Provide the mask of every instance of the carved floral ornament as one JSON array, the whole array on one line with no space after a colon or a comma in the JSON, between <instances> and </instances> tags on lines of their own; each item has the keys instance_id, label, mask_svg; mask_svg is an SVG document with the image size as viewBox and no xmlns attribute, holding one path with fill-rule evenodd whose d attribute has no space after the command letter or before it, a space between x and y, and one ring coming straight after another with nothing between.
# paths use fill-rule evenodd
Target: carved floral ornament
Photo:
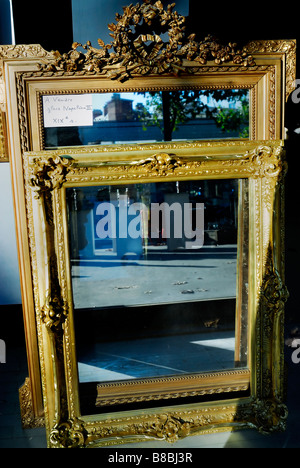
<instances>
[{"instance_id":1,"label":"carved floral ornament","mask_svg":"<svg viewBox=\"0 0 300 468\"><path fill-rule=\"evenodd\" d=\"M29 182L32 189L37 194L37 198L44 192L51 191L56 188L60 188L65 179L70 166L72 165L72 160L66 158L62 158L58 156L52 159L52 157L34 161L31 170L29 177Z\"/></svg>"},{"instance_id":2,"label":"carved floral ornament","mask_svg":"<svg viewBox=\"0 0 300 468\"><path fill-rule=\"evenodd\" d=\"M113 180L131 177L137 179L163 177L186 177L190 175L203 176L210 174L214 176L224 176L229 171L235 171L237 177L241 176L259 178L268 176L274 178L284 175L286 171L285 151L281 145L269 145L258 145L253 151L247 151L242 155L237 155L231 159L223 160L219 158L207 156L197 160L177 157L175 154L159 153L142 160L132 161L126 164L122 163L103 163L99 165L83 166L69 155L63 155L59 152L51 156L37 157L31 152L26 165L27 180L31 188L35 193L35 197L39 198L41 194L61 187L68 177L74 181L80 181L87 177L93 177L93 180Z\"/></svg>"},{"instance_id":3,"label":"carved floral ornament","mask_svg":"<svg viewBox=\"0 0 300 468\"><path fill-rule=\"evenodd\" d=\"M218 65L228 62L246 67L255 65L254 61L245 48L239 50L234 42L225 46L219 43L210 35L200 42L195 41L196 34L186 35L185 17L174 11L175 3L170 4L165 11L161 1L145 0L143 4L130 5L123 8L123 15L116 14L116 22L108 25L113 41L107 45L100 39L98 41L99 49L93 47L89 41L84 45L74 41L71 52L61 54L57 51L53 53L56 60L40 65L41 70L51 72L84 72L108 74L110 78L125 81L135 74L146 75L150 73L158 74L171 73L177 75L182 71L186 73L187 69L184 65L184 60L197 62L202 66L213 60ZM168 35L168 41L164 42L161 36L166 32ZM80 52L80 48L85 49L86 53Z\"/></svg>"},{"instance_id":4,"label":"carved floral ornament","mask_svg":"<svg viewBox=\"0 0 300 468\"><path fill-rule=\"evenodd\" d=\"M136 442L152 439L174 443L180 439L203 431L210 433L215 424L243 424L250 421L250 427L254 427L263 434L268 434L280 430L284 430L288 414L286 405L272 400L257 400L253 400L253 408L246 405L227 405L220 408L216 407L209 410L202 410L188 411L183 413L177 412L145 416L141 419L132 417L123 420L117 419L109 421L106 425L101 424L89 427L78 418L62 421L55 425L51 431L50 438L53 447L65 448L92 447L110 445L109 438L117 437L120 441L120 436L129 438L133 437Z\"/></svg>"}]
</instances>

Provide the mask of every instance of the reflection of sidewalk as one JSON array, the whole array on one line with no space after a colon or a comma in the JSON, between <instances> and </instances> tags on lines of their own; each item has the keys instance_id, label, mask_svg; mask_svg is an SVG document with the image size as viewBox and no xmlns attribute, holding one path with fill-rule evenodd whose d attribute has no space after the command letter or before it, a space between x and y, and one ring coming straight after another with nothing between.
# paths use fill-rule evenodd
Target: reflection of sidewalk
<instances>
[{"instance_id":1,"label":"reflection of sidewalk","mask_svg":"<svg viewBox=\"0 0 300 468\"><path fill-rule=\"evenodd\" d=\"M73 292L75 308L123 306L190 301L207 300L214 298L231 298L236 297L236 269L237 251L236 246L210 246L197 250L179 250L175 252L168 251L161 247L151 248L141 259L134 255L129 255L120 261L111 251L104 252L90 260L72 260L72 269Z\"/></svg>"},{"instance_id":2,"label":"reflection of sidewalk","mask_svg":"<svg viewBox=\"0 0 300 468\"><path fill-rule=\"evenodd\" d=\"M79 359L79 382L97 382L164 376L178 374L221 370L234 368L234 331L216 332L159 337L109 343L100 343L95 346L92 353L81 352Z\"/></svg>"}]
</instances>

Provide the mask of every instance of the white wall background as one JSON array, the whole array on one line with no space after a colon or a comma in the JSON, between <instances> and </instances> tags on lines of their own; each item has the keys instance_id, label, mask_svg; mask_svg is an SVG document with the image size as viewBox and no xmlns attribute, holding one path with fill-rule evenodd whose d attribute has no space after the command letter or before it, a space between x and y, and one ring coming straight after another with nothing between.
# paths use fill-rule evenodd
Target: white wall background
<instances>
[{"instance_id":1,"label":"white wall background","mask_svg":"<svg viewBox=\"0 0 300 468\"><path fill-rule=\"evenodd\" d=\"M21 304L20 279L19 274L17 250L16 241L15 226L10 167L10 163L1 163L0 166L0 305ZM14 44L14 30L11 11L11 0L0 0L0 44Z\"/></svg>"},{"instance_id":2,"label":"white wall background","mask_svg":"<svg viewBox=\"0 0 300 468\"><path fill-rule=\"evenodd\" d=\"M20 284L17 252L15 227L14 211L12 193L10 167L9 163L1 163L0 166L0 227L0 305L17 304L21 304L21 299Z\"/></svg>"}]
</instances>

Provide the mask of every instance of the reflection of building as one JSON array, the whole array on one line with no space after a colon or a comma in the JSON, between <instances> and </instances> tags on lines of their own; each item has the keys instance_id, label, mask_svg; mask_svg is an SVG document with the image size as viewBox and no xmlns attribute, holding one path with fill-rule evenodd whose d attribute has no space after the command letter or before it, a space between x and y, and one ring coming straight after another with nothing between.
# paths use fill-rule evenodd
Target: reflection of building
<instances>
[{"instance_id":1,"label":"reflection of building","mask_svg":"<svg viewBox=\"0 0 300 468\"><path fill-rule=\"evenodd\" d=\"M93 109L93 125L76 127L45 128L45 147L92 145L153 142L164 141L163 122L162 114L158 119L159 111L155 118L151 113L151 106L140 102L134 108L134 100L123 98L127 93L115 93L106 95L107 102L104 106L101 104L99 109ZM173 132L172 137L173 141L197 140L208 139L240 138L240 130L233 130L229 133L224 133L222 128L218 127L214 118L210 117L213 109L209 101L206 108L199 106L195 115L193 103L188 103L185 107L185 121L177 124Z\"/></svg>"},{"instance_id":2,"label":"reflection of building","mask_svg":"<svg viewBox=\"0 0 300 468\"><path fill-rule=\"evenodd\" d=\"M115 93L110 101L105 105L104 110L104 114L105 120L112 121L128 121L133 119L133 112L132 105L133 101L131 100L121 98L120 94Z\"/></svg>"}]
</instances>

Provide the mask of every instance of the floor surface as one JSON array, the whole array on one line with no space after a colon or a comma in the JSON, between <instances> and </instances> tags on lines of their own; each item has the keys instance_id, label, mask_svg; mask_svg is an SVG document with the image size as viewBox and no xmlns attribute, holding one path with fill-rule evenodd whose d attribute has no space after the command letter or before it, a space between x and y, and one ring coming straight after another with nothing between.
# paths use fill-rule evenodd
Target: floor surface
<instances>
[{"instance_id":1,"label":"floor surface","mask_svg":"<svg viewBox=\"0 0 300 468\"><path fill-rule=\"evenodd\" d=\"M254 430L248 430L207 435L192 436L179 441L172 445L164 442L155 442L151 441L143 443L117 446L114 448L160 448L170 450L177 448L300 448L300 400L299 396L300 380L300 364L294 364L291 358L293 349L285 345L286 359L288 370L288 398L287 402L289 413L286 432L276 433L267 436L258 433ZM21 425L18 396L18 390L27 376L26 354L24 348L19 347L7 350L7 357L6 364L0 364L0 448L46 448L45 430L43 428L23 430Z\"/></svg>"}]
</instances>

